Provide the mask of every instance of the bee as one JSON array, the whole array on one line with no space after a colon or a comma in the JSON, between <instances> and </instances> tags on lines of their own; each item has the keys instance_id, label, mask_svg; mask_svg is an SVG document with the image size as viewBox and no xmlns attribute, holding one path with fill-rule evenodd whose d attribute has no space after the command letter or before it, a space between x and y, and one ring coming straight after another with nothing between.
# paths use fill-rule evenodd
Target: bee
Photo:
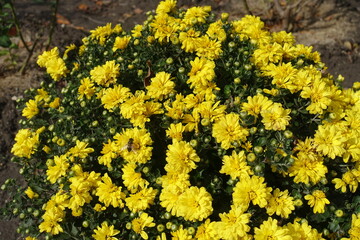
<instances>
[{"instance_id":1,"label":"bee","mask_svg":"<svg viewBox=\"0 0 360 240\"><path fill-rule=\"evenodd\" d=\"M134 139L133 138L129 138L129 140L124 146L121 150L125 150L125 148L128 152L135 151L137 149L134 143Z\"/></svg>"}]
</instances>

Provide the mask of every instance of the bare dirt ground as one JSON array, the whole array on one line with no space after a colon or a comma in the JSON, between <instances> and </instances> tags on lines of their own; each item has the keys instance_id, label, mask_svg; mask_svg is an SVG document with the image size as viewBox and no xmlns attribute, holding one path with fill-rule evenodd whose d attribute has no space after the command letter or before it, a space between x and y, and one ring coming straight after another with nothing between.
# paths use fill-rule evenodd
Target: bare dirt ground
<instances>
[{"instance_id":1,"label":"bare dirt ground","mask_svg":"<svg viewBox=\"0 0 360 240\"><path fill-rule=\"evenodd\" d=\"M322 60L328 68L328 72L336 76L341 73L345 78L344 87L350 87L354 81L360 81L360 2L353 0L322 0L316 7L309 5L298 5L297 14L287 28L293 31L298 43L314 46L314 50L321 52ZM17 43L19 48L13 51L17 65L10 62L9 55L0 56L0 186L8 178L20 178L17 167L10 162L10 151L14 136L18 128L19 115L15 108L15 99L21 97L24 90L39 85L43 71L36 64L36 56L45 50L46 42L51 23L51 16L52 10L49 1L43 0L16 0L15 3L25 40L30 46L38 39L34 54L24 75L20 75L18 71L26 56L26 49L17 37L12 40ZM126 30L130 30L135 24L141 24L146 17L146 12L155 9L160 0L92 0L60 1L57 22L51 46L57 46L61 49L72 43L80 43L82 38L88 35L90 30L110 22L114 24L121 23ZM276 14L273 8L269 8L269 1L265 0L249 1L248 9L242 0L178 0L178 6L190 7L196 5L211 5L215 12L228 12L233 20L250 13L261 16L263 20L267 23L270 30L283 30L284 25ZM0 239L14 240L19 238L16 232L16 220L6 221L0 219ZM6 194L0 190L0 208L6 200ZM251 6L250 2L258 4Z\"/></svg>"}]
</instances>

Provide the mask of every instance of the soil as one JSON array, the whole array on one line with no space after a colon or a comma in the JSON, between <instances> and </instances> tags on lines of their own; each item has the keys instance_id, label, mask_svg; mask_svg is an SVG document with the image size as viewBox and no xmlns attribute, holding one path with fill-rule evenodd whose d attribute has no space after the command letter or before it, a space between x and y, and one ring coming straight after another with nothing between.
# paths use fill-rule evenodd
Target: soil
<instances>
[{"instance_id":1,"label":"soil","mask_svg":"<svg viewBox=\"0 0 360 240\"><path fill-rule=\"evenodd\" d=\"M15 5L25 42L31 47L36 41L37 45L24 75L17 73L27 56L27 52L19 37L13 37L12 41L18 45L18 49L11 50L14 56L11 61L9 54L0 57L0 175L0 187L9 177L20 179L17 166L10 161L11 157L10 151L14 136L18 129L18 122L20 116L15 107L15 100L22 96L23 91L31 87L36 87L40 83L43 72L36 64L36 56L46 49L47 42L52 23L52 1L40 0L16 0ZM324 0L322 1L302 1L307 3L315 2L319 3L315 7L310 4L306 5L299 5L290 25L286 25L294 34L298 43L314 46L314 50L319 51L323 61L328 68L328 72L336 76L340 74L345 77L344 87L351 87L352 83L360 80L360 52L359 48L360 40L360 2L352 0ZM124 29L129 30L136 24L141 24L146 17L146 12L155 9L159 0L82 0L78 1L60 1L51 47L56 46L63 50L66 46L72 43L80 43L82 38L88 35L90 30L110 22L114 24L122 23ZM269 29L274 31L283 30L284 22L274 10L267 5L271 1L257 0L255 5L250 5L247 9L243 1L237 0L178 0L178 6L189 7L196 5L211 5L216 13L228 12L232 19L238 18L250 13L260 16L266 22ZM20 239L16 232L16 220L0 220L0 239L7 239L11 240ZM0 208L7 199L5 192L0 191Z\"/></svg>"}]
</instances>

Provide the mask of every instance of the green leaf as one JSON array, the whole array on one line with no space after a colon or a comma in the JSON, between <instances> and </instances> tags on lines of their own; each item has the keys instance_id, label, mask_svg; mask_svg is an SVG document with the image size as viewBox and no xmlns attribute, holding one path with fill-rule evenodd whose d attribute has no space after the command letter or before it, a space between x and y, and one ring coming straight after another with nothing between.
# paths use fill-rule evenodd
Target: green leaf
<instances>
[{"instance_id":1,"label":"green leaf","mask_svg":"<svg viewBox=\"0 0 360 240\"><path fill-rule=\"evenodd\" d=\"M78 236L79 235L79 231L77 227L74 226L74 224L72 224L71 229L71 234L74 236Z\"/></svg>"},{"instance_id":2,"label":"green leaf","mask_svg":"<svg viewBox=\"0 0 360 240\"><path fill-rule=\"evenodd\" d=\"M0 46L3 47L7 48L10 47L11 43L11 42L10 38L6 35L1 35L0 38Z\"/></svg>"}]
</instances>

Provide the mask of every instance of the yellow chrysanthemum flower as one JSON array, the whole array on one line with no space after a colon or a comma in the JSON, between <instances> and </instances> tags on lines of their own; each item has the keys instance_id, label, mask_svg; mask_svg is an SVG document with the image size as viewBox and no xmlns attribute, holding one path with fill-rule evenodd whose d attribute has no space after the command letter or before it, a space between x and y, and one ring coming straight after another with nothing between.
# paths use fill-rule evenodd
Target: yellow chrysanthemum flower
<instances>
[{"instance_id":1,"label":"yellow chrysanthemum flower","mask_svg":"<svg viewBox=\"0 0 360 240\"><path fill-rule=\"evenodd\" d=\"M287 229L289 229L289 235L291 235L292 239L295 240L300 240L304 239L311 240L326 240L323 238L321 233L318 233L317 229L313 228L306 222L302 222L301 224L295 221L293 222L295 223L288 223L286 226Z\"/></svg>"},{"instance_id":2,"label":"yellow chrysanthemum flower","mask_svg":"<svg viewBox=\"0 0 360 240\"><path fill-rule=\"evenodd\" d=\"M34 132L29 129L20 129L16 135L15 138L15 143L12 148L11 151L15 156L22 157L30 158L31 155L35 153L40 142L39 141L39 137L40 133L44 131L45 127L43 127L38 129Z\"/></svg>"},{"instance_id":3,"label":"yellow chrysanthemum flower","mask_svg":"<svg viewBox=\"0 0 360 240\"><path fill-rule=\"evenodd\" d=\"M37 198L40 196L35 192L33 191L31 187L28 186L28 187L25 191L24 193L29 197L27 198L34 199L32 198Z\"/></svg>"},{"instance_id":4,"label":"yellow chrysanthemum flower","mask_svg":"<svg viewBox=\"0 0 360 240\"><path fill-rule=\"evenodd\" d=\"M190 61L191 66L191 70L188 74L189 78L187 81L188 84L190 84L190 87L196 90L198 89L202 89L208 87L210 82L212 81L215 76L215 72L214 70L215 66L214 62L205 58L200 58L196 57L193 61Z\"/></svg>"},{"instance_id":5,"label":"yellow chrysanthemum flower","mask_svg":"<svg viewBox=\"0 0 360 240\"><path fill-rule=\"evenodd\" d=\"M303 98L309 98L311 102L309 106L306 109L312 114L322 114L324 110L328 108L328 107L331 103L331 100L332 94L329 87L327 86L325 82L320 79L315 79L315 81L309 86L303 88L300 95Z\"/></svg>"},{"instance_id":6,"label":"yellow chrysanthemum flower","mask_svg":"<svg viewBox=\"0 0 360 240\"><path fill-rule=\"evenodd\" d=\"M200 162L200 159L196 152L191 146L190 144L184 141L174 141L172 144L168 145L168 149L166 153L166 159L167 163L164 168L166 171L170 172L187 173L196 168L196 162Z\"/></svg>"},{"instance_id":7,"label":"yellow chrysanthemum flower","mask_svg":"<svg viewBox=\"0 0 360 240\"><path fill-rule=\"evenodd\" d=\"M56 109L60 106L61 100L59 97L56 97L53 101L49 103L49 107L52 108Z\"/></svg>"},{"instance_id":8,"label":"yellow chrysanthemum flower","mask_svg":"<svg viewBox=\"0 0 360 240\"><path fill-rule=\"evenodd\" d=\"M154 202L154 200L158 192L158 190L151 187L149 188L144 188L137 192L129 195L125 200L126 205L129 209L130 211L135 213L141 211L145 210L151 206Z\"/></svg>"},{"instance_id":9,"label":"yellow chrysanthemum flower","mask_svg":"<svg viewBox=\"0 0 360 240\"><path fill-rule=\"evenodd\" d=\"M356 240L360 239L360 214L352 214L351 228L350 228L348 232L350 237L351 238L341 238L341 240Z\"/></svg>"},{"instance_id":10,"label":"yellow chrysanthemum flower","mask_svg":"<svg viewBox=\"0 0 360 240\"><path fill-rule=\"evenodd\" d=\"M219 58L222 53L221 42L217 40L212 39L208 36L206 35L197 39L198 43L196 44L198 45L196 49L196 55L202 58L206 58L210 60L214 60Z\"/></svg>"},{"instance_id":11,"label":"yellow chrysanthemum flower","mask_svg":"<svg viewBox=\"0 0 360 240\"><path fill-rule=\"evenodd\" d=\"M176 204L177 204L177 216L182 216L185 220L194 222L197 221L201 221L211 215L213 211L212 204L212 197L210 193L208 193L204 187L199 188L197 187L191 187L186 189L180 196L178 200Z\"/></svg>"},{"instance_id":12,"label":"yellow chrysanthemum flower","mask_svg":"<svg viewBox=\"0 0 360 240\"><path fill-rule=\"evenodd\" d=\"M179 173L175 171L170 171L166 173L168 174L162 176L161 178L162 186L164 187L173 186L177 187L182 190L184 190L190 186L189 174L185 172L181 173Z\"/></svg>"},{"instance_id":13,"label":"yellow chrysanthemum flower","mask_svg":"<svg viewBox=\"0 0 360 240\"><path fill-rule=\"evenodd\" d=\"M42 217L44 221L40 223L39 228L40 232L45 232L49 233L53 235L57 235L62 232L64 231L62 227L59 223L60 222L62 222L65 215L64 211L58 208L51 208L47 209Z\"/></svg>"},{"instance_id":14,"label":"yellow chrysanthemum flower","mask_svg":"<svg viewBox=\"0 0 360 240\"><path fill-rule=\"evenodd\" d=\"M175 185L166 185L168 186L163 185L163 189L162 189L159 197L160 203L161 206L166 209L167 212L171 213L171 215L176 216L178 211L178 201L181 195L185 190L187 188L183 187L179 187Z\"/></svg>"},{"instance_id":15,"label":"yellow chrysanthemum flower","mask_svg":"<svg viewBox=\"0 0 360 240\"><path fill-rule=\"evenodd\" d=\"M148 111L149 110L147 105L145 101L151 98L147 95L146 95L144 91L136 91L134 95L130 95L130 97L120 105L120 112L124 118L129 119L132 124L136 127L144 128L146 122L150 121Z\"/></svg>"},{"instance_id":16,"label":"yellow chrysanthemum flower","mask_svg":"<svg viewBox=\"0 0 360 240\"><path fill-rule=\"evenodd\" d=\"M113 33L120 33L122 32L122 28L121 25L116 25L112 30L112 25L113 24L109 23L104 26L97 27L96 29L90 31L91 35L90 34L90 38L98 40L100 45L104 45L107 38L108 37Z\"/></svg>"},{"instance_id":17,"label":"yellow chrysanthemum flower","mask_svg":"<svg viewBox=\"0 0 360 240\"><path fill-rule=\"evenodd\" d=\"M123 183L127 188L132 193L144 188L149 185L149 182L143 178L141 173L136 171L137 165L136 163L130 162L123 166L122 170L123 174L122 175Z\"/></svg>"},{"instance_id":18,"label":"yellow chrysanthemum flower","mask_svg":"<svg viewBox=\"0 0 360 240\"><path fill-rule=\"evenodd\" d=\"M309 194L304 197L307 201L308 199L308 205L313 208L313 212L316 213L324 213L325 211L325 206L326 204L330 204L330 202L326 197L325 193L323 191L319 190L315 190L310 194Z\"/></svg>"},{"instance_id":19,"label":"yellow chrysanthemum flower","mask_svg":"<svg viewBox=\"0 0 360 240\"><path fill-rule=\"evenodd\" d=\"M65 176L70 165L69 160L66 155L62 155L58 156L55 156L54 159L54 165L48 167L47 172L46 170L47 178L51 183L55 183L61 176Z\"/></svg>"},{"instance_id":20,"label":"yellow chrysanthemum flower","mask_svg":"<svg viewBox=\"0 0 360 240\"><path fill-rule=\"evenodd\" d=\"M337 189L341 189L341 190L344 194L347 190L347 186L348 187L350 192L355 193L359 185L360 181L360 170L356 169L353 169L349 170L343 174L341 179L339 178L334 178L331 182L335 184L335 188Z\"/></svg>"},{"instance_id":21,"label":"yellow chrysanthemum flower","mask_svg":"<svg viewBox=\"0 0 360 240\"><path fill-rule=\"evenodd\" d=\"M282 44L286 43L291 44L295 44L295 38L293 34L285 31L281 31L277 32L271 32L272 38L276 43Z\"/></svg>"},{"instance_id":22,"label":"yellow chrysanthemum flower","mask_svg":"<svg viewBox=\"0 0 360 240\"><path fill-rule=\"evenodd\" d=\"M181 141L182 139L182 135L185 130L185 128L182 123L179 123L175 124L171 123L169 127L166 131L166 136L172 139L172 140Z\"/></svg>"},{"instance_id":23,"label":"yellow chrysanthemum flower","mask_svg":"<svg viewBox=\"0 0 360 240\"><path fill-rule=\"evenodd\" d=\"M204 120L208 121L209 123L212 122L216 121L219 118L225 115L226 106L220 104L220 101L214 103L213 101L205 101L201 103L195 108L197 108L200 115L203 120L202 119L202 124L205 125L204 122Z\"/></svg>"},{"instance_id":24,"label":"yellow chrysanthemum flower","mask_svg":"<svg viewBox=\"0 0 360 240\"><path fill-rule=\"evenodd\" d=\"M141 237L146 240L147 238L148 240L148 235L144 229L154 227L156 224L152 221L154 221L154 218L148 215L148 214L144 212L143 211L139 217L132 220L132 229L135 233L140 234Z\"/></svg>"},{"instance_id":25,"label":"yellow chrysanthemum flower","mask_svg":"<svg viewBox=\"0 0 360 240\"><path fill-rule=\"evenodd\" d=\"M104 108L109 110L111 111L116 107L120 106L120 104L127 100L131 95L130 89L126 87L124 87L120 84L119 84L117 85L116 85L112 88L106 88L103 92L102 96L101 97L101 101L104 106Z\"/></svg>"},{"instance_id":26,"label":"yellow chrysanthemum flower","mask_svg":"<svg viewBox=\"0 0 360 240\"><path fill-rule=\"evenodd\" d=\"M246 208L240 207L236 207L232 206L231 210L227 213L220 213L219 216L222 221L214 222L212 227L216 230L216 239L247 239L247 234L250 230L249 224L251 215L250 213L246 213Z\"/></svg>"},{"instance_id":27,"label":"yellow chrysanthemum flower","mask_svg":"<svg viewBox=\"0 0 360 240\"><path fill-rule=\"evenodd\" d=\"M273 192L271 197L269 198L267 207L266 208L267 213L271 216L275 214L282 217L283 218L288 218L292 211L295 209L294 204L293 197L289 196L288 190L286 189L285 191L281 191L277 187Z\"/></svg>"},{"instance_id":28,"label":"yellow chrysanthemum flower","mask_svg":"<svg viewBox=\"0 0 360 240\"><path fill-rule=\"evenodd\" d=\"M45 89L41 88L37 90L37 94L34 99L36 99L34 100L38 102L43 101L48 102L50 99L49 94Z\"/></svg>"},{"instance_id":29,"label":"yellow chrysanthemum flower","mask_svg":"<svg viewBox=\"0 0 360 240\"><path fill-rule=\"evenodd\" d=\"M270 64L268 63L277 63L282 60L283 55L283 51L281 45L277 43L272 43L274 44L269 44L261 46L257 49L254 51L252 60L255 64L257 66L263 69L264 68Z\"/></svg>"},{"instance_id":30,"label":"yellow chrysanthemum flower","mask_svg":"<svg viewBox=\"0 0 360 240\"><path fill-rule=\"evenodd\" d=\"M199 43L198 38L199 38L201 33L192 28L191 28L185 32L180 32L179 35L179 41L182 43L181 48L184 49L185 52L192 52L196 51L197 48Z\"/></svg>"},{"instance_id":31,"label":"yellow chrysanthemum flower","mask_svg":"<svg viewBox=\"0 0 360 240\"><path fill-rule=\"evenodd\" d=\"M150 24L154 33L154 37L161 43L165 43L169 42L176 36L176 32L180 29L180 26L176 19L166 14L155 15L155 20Z\"/></svg>"},{"instance_id":32,"label":"yellow chrysanthemum flower","mask_svg":"<svg viewBox=\"0 0 360 240\"><path fill-rule=\"evenodd\" d=\"M141 37L142 35L143 26L138 24L136 25L135 25L133 29L131 31L132 34L131 35L132 37L137 38Z\"/></svg>"},{"instance_id":33,"label":"yellow chrysanthemum flower","mask_svg":"<svg viewBox=\"0 0 360 240\"><path fill-rule=\"evenodd\" d=\"M222 22L220 20L210 24L208 29L206 33L211 39L218 40L221 42L225 41L226 37L226 33L224 29L223 28Z\"/></svg>"},{"instance_id":34,"label":"yellow chrysanthemum flower","mask_svg":"<svg viewBox=\"0 0 360 240\"><path fill-rule=\"evenodd\" d=\"M327 167L323 164L323 158L319 155L312 152L298 152L297 156L293 156L294 162L288 170L289 176L291 177L295 176L294 180L295 184L301 182L307 184L311 183L314 184L318 183L325 175L328 171Z\"/></svg>"},{"instance_id":35,"label":"yellow chrysanthemum flower","mask_svg":"<svg viewBox=\"0 0 360 240\"><path fill-rule=\"evenodd\" d=\"M91 180L84 176L85 174L82 172L77 172L75 176L70 178L69 180L70 184L70 193L71 197L69 199L68 208L72 210L72 215L74 216L78 216L82 215L82 209L81 207L88 203L93 199L90 193L93 190L97 187L97 182L100 178L100 174L95 174L95 181Z\"/></svg>"},{"instance_id":36,"label":"yellow chrysanthemum flower","mask_svg":"<svg viewBox=\"0 0 360 240\"><path fill-rule=\"evenodd\" d=\"M265 182L265 178L254 175L252 176L243 176L237 184L235 185L233 195L233 204L236 206L243 206L247 209L250 203L257 205L262 208L267 207L268 201L271 196L271 192L272 188L271 187L267 187Z\"/></svg>"},{"instance_id":37,"label":"yellow chrysanthemum flower","mask_svg":"<svg viewBox=\"0 0 360 240\"><path fill-rule=\"evenodd\" d=\"M222 160L223 164L221 170L220 168L220 173L226 174L231 176L232 180L237 178L241 179L244 176L252 175L253 171L251 170L250 166L247 165L245 152L243 151L238 152L240 153L236 153L236 151L232 151L232 155L225 155Z\"/></svg>"},{"instance_id":38,"label":"yellow chrysanthemum flower","mask_svg":"<svg viewBox=\"0 0 360 240\"><path fill-rule=\"evenodd\" d=\"M186 24L190 26L199 23L205 23L206 19L209 15L210 10L211 12L211 7L209 6L206 6L202 7L192 7L188 9L187 10L183 19L183 20Z\"/></svg>"},{"instance_id":39,"label":"yellow chrysanthemum flower","mask_svg":"<svg viewBox=\"0 0 360 240\"><path fill-rule=\"evenodd\" d=\"M124 204L123 200L125 199L125 195L122 191L121 192L122 188L121 186L117 186L113 184L112 180L108 175L106 172L105 174L98 183L98 186L96 190L96 194L95 195L99 197L99 201L105 205L106 207L110 206L123 208Z\"/></svg>"},{"instance_id":40,"label":"yellow chrysanthemum flower","mask_svg":"<svg viewBox=\"0 0 360 240\"><path fill-rule=\"evenodd\" d=\"M171 234L172 237L170 238L173 240L182 240L193 239L191 234L189 233L188 229L184 229L182 225L180 225L180 226L176 231L172 231Z\"/></svg>"},{"instance_id":41,"label":"yellow chrysanthemum flower","mask_svg":"<svg viewBox=\"0 0 360 240\"><path fill-rule=\"evenodd\" d=\"M75 159L73 158L78 158L83 159L87 157L90 153L94 152L94 149L87 146L90 144L82 141L76 140L76 145L68 150L68 154L69 154L71 160Z\"/></svg>"},{"instance_id":42,"label":"yellow chrysanthemum flower","mask_svg":"<svg viewBox=\"0 0 360 240\"><path fill-rule=\"evenodd\" d=\"M291 109L284 109L282 105L279 103L273 103L270 107L265 110L261 111L262 120L261 120L264 125L266 130L271 130L276 131L285 130L287 126L288 126L291 119L289 115L291 111Z\"/></svg>"},{"instance_id":43,"label":"yellow chrysanthemum flower","mask_svg":"<svg viewBox=\"0 0 360 240\"><path fill-rule=\"evenodd\" d=\"M175 99L175 100L171 102L169 101L165 102L164 105L165 108L167 112L166 111L166 116L167 116L173 119L182 119L184 116L184 112L186 105L184 102L184 96L181 94L176 94Z\"/></svg>"},{"instance_id":44,"label":"yellow chrysanthemum flower","mask_svg":"<svg viewBox=\"0 0 360 240\"><path fill-rule=\"evenodd\" d=\"M93 82L89 79L91 78L86 77L86 78L81 79L80 83L81 83L78 89L78 95L79 93L78 99L80 100L86 97L86 99L90 99L94 94L95 92L95 88Z\"/></svg>"},{"instance_id":45,"label":"yellow chrysanthemum flower","mask_svg":"<svg viewBox=\"0 0 360 240\"><path fill-rule=\"evenodd\" d=\"M245 128L242 127L239 122L240 118L238 114L234 113L229 113L222 117L221 117L213 124L212 135L216 140L219 144L220 143L222 148L227 149L233 147L234 142L242 141L242 142L246 141L246 137L249 135L249 131Z\"/></svg>"},{"instance_id":46,"label":"yellow chrysanthemum flower","mask_svg":"<svg viewBox=\"0 0 360 240\"><path fill-rule=\"evenodd\" d=\"M158 5L155 12L157 13L155 14L165 14L169 13L176 8L177 1L175 0L164 0L166 1L161 1Z\"/></svg>"},{"instance_id":47,"label":"yellow chrysanthemum flower","mask_svg":"<svg viewBox=\"0 0 360 240\"><path fill-rule=\"evenodd\" d=\"M288 85L295 81L297 74L297 69L294 68L291 63L282 63L278 65L271 63L265 67L263 74L266 76L269 76L273 78L272 80L272 84L273 84L280 88L288 88Z\"/></svg>"},{"instance_id":48,"label":"yellow chrysanthemum flower","mask_svg":"<svg viewBox=\"0 0 360 240\"><path fill-rule=\"evenodd\" d=\"M149 86L146 87L147 91L147 95L154 99L162 101L162 100L166 99L169 95L170 94L175 93L174 86L175 88L175 83L171 80L173 79L169 73L163 72L159 72L157 73L156 73L155 77L151 78L151 82Z\"/></svg>"},{"instance_id":49,"label":"yellow chrysanthemum flower","mask_svg":"<svg viewBox=\"0 0 360 240\"><path fill-rule=\"evenodd\" d=\"M118 152L123 159L128 162L141 163L145 163L151 159L152 153L152 140L149 132L145 129L133 128L128 129L124 129L120 135L119 133L114 136L115 142L117 146Z\"/></svg>"},{"instance_id":50,"label":"yellow chrysanthemum flower","mask_svg":"<svg viewBox=\"0 0 360 240\"><path fill-rule=\"evenodd\" d=\"M315 133L314 138L314 143L316 150L317 151L325 156L327 156L333 159L337 156L339 156L339 157L343 155L345 151L344 146L346 139L340 126L333 125L329 124L325 125L319 125L319 126Z\"/></svg>"},{"instance_id":51,"label":"yellow chrysanthemum flower","mask_svg":"<svg viewBox=\"0 0 360 240\"><path fill-rule=\"evenodd\" d=\"M109 85L114 84L117 80L118 75L119 77L120 71L119 72L120 67L118 63L117 65L113 59L112 61L108 61L103 65L97 66L90 71L91 79L97 83L97 84L102 86L109 87Z\"/></svg>"},{"instance_id":52,"label":"yellow chrysanthemum flower","mask_svg":"<svg viewBox=\"0 0 360 240\"><path fill-rule=\"evenodd\" d=\"M101 153L102 155L98 157L98 161L100 165L101 164L106 166L109 168L111 168L111 164L112 160L116 158L118 155L118 148L115 142L114 142L109 139L107 143L103 143L103 147Z\"/></svg>"},{"instance_id":53,"label":"yellow chrysanthemum flower","mask_svg":"<svg viewBox=\"0 0 360 240\"><path fill-rule=\"evenodd\" d=\"M214 222L211 222L210 219L206 219L197 229L195 236L195 239L202 240L214 239L216 235L216 231L214 228Z\"/></svg>"},{"instance_id":54,"label":"yellow chrysanthemum flower","mask_svg":"<svg viewBox=\"0 0 360 240\"><path fill-rule=\"evenodd\" d=\"M109 226L107 222L103 222L102 224L95 229L94 230L94 234L91 236L96 240L115 240L119 239L115 237L114 236L120 233L120 231L115 229L116 228L112 225Z\"/></svg>"},{"instance_id":55,"label":"yellow chrysanthemum flower","mask_svg":"<svg viewBox=\"0 0 360 240\"><path fill-rule=\"evenodd\" d=\"M119 49L121 50L125 49L128 45L130 41L131 37L132 36L126 36L122 37L116 37L115 40L112 50L112 51L116 52L115 51Z\"/></svg>"},{"instance_id":56,"label":"yellow chrysanthemum flower","mask_svg":"<svg viewBox=\"0 0 360 240\"><path fill-rule=\"evenodd\" d=\"M60 57L59 56L59 51L57 47L54 47L54 48L48 51L44 51L42 54L38 56L37 64L41 67L46 67L47 62L51 59Z\"/></svg>"},{"instance_id":57,"label":"yellow chrysanthemum flower","mask_svg":"<svg viewBox=\"0 0 360 240\"><path fill-rule=\"evenodd\" d=\"M262 112L268 109L273 103L273 102L266 97L261 94L258 94L254 96L248 96L247 98L247 102L244 102L242 105L242 110L247 112L247 113L256 117Z\"/></svg>"},{"instance_id":58,"label":"yellow chrysanthemum flower","mask_svg":"<svg viewBox=\"0 0 360 240\"><path fill-rule=\"evenodd\" d=\"M277 220L270 217L269 216L268 220L262 222L262 223L259 228L255 226L255 230L254 239L257 240L269 239L284 240L292 240L292 238L290 234L288 229L284 227L280 227Z\"/></svg>"},{"instance_id":59,"label":"yellow chrysanthemum flower","mask_svg":"<svg viewBox=\"0 0 360 240\"><path fill-rule=\"evenodd\" d=\"M48 59L48 60L45 64L46 69L48 74L56 81L59 81L61 77L65 76L68 71L68 70L63 59L59 57L55 57Z\"/></svg>"},{"instance_id":60,"label":"yellow chrysanthemum flower","mask_svg":"<svg viewBox=\"0 0 360 240\"><path fill-rule=\"evenodd\" d=\"M25 118L30 119L32 118L39 113L38 102L38 101L30 99L26 104L26 106L23 110L22 112L22 116L27 117Z\"/></svg>"}]
</instances>

